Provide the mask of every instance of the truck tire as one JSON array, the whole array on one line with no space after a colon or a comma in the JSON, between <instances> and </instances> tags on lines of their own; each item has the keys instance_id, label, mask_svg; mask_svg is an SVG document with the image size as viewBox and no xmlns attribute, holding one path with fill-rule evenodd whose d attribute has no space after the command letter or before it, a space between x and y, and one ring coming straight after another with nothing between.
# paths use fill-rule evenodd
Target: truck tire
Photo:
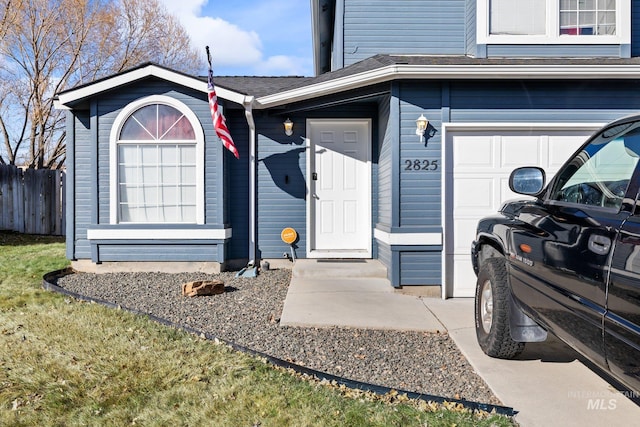
<instances>
[{"instance_id":1,"label":"truck tire","mask_svg":"<svg viewBox=\"0 0 640 427\"><path fill-rule=\"evenodd\" d=\"M525 343L515 341L511 338L509 321L510 311L510 295L509 278L505 259L501 257L487 259L480 268L477 281L475 297L475 324L477 339L480 346L484 353L492 357L506 359L512 359L519 355L524 349Z\"/></svg>"}]
</instances>

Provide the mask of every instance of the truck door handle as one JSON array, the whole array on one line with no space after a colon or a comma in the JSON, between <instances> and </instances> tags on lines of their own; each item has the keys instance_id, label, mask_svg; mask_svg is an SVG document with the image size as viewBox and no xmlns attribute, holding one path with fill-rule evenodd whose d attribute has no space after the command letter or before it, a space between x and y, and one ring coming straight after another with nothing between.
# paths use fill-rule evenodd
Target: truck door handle
<instances>
[{"instance_id":1,"label":"truck door handle","mask_svg":"<svg viewBox=\"0 0 640 427\"><path fill-rule=\"evenodd\" d=\"M588 246L589 250L599 255L607 255L611 247L611 239L608 237L600 235L594 235L589 236Z\"/></svg>"}]
</instances>

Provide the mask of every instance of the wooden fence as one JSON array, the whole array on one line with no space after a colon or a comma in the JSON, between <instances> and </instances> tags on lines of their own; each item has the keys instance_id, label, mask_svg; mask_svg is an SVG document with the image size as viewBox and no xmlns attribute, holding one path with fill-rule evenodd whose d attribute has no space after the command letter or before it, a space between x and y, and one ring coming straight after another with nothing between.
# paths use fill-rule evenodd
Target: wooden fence
<instances>
[{"instance_id":1,"label":"wooden fence","mask_svg":"<svg viewBox=\"0 0 640 427\"><path fill-rule=\"evenodd\" d=\"M56 235L65 235L64 197L65 172L57 170L39 170L29 169L23 170L14 166L0 165L0 230L9 230L27 234Z\"/></svg>"}]
</instances>

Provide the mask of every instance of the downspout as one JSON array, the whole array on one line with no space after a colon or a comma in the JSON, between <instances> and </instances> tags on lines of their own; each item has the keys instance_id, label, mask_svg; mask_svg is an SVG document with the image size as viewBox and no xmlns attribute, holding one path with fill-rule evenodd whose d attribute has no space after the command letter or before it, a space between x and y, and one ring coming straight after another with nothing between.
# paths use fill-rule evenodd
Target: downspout
<instances>
[{"instance_id":1,"label":"downspout","mask_svg":"<svg viewBox=\"0 0 640 427\"><path fill-rule=\"evenodd\" d=\"M256 129L252 109L255 97L251 96L247 96L243 104L245 109L245 115L249 129L249 218L249 261L248 266L252 266L257 267L256 253L257 251L257 224L256 201L256 172L257 168L256 153Z\"/></svg>"}]
</instances>

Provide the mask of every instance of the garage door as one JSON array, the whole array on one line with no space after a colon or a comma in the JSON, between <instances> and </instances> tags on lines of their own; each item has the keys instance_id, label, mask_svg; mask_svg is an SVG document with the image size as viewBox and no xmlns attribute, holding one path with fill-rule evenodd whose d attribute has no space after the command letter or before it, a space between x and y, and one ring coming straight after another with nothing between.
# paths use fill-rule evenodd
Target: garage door
<instances>
[{"instance_id":1,"label":"garage door","mask_svg":"<svg viewBox=\"0 0 640 427\"><path fill-rule=\"evenodd\" d=\"M517 197L522 197L511 192L508 186L508 179L511 172L515 167L536 165L544 168L549 179L566 160L588 137L597 127L583 129L490 130L482 131L461 130L447 131L447 162L448 168L445 183L445 203L446 209L445 222L445 279L447 296L460 297L473 297L476 280L470 258L470 246L475 237L476 224L480 218L496 213L504 201Z\"/></svg>"}]
</instances>

